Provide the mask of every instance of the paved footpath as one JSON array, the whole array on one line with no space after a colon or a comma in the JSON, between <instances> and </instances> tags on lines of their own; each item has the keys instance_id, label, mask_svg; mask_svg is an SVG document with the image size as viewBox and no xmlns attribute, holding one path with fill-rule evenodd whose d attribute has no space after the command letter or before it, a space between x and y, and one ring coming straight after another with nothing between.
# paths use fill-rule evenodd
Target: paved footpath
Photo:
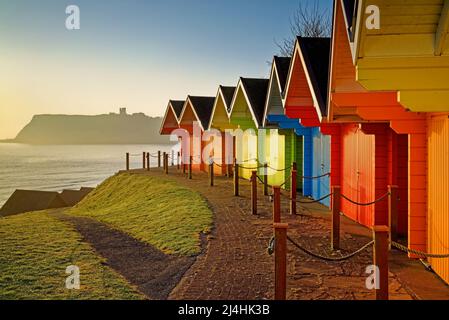
<instances>
[{"instance_id":1,"label":"paved footpath","mask_svg":"<svg viewBox=\"0 0 449 320\"><path fill-rule=\"evenodd\" d=\"M241 181L241 197L234 197L232 179L216 177L214 187L209 187L207 174L194 174L193 180L189 180L177 170L171 168L168 177L159 170L154 168L150 173L140 170L135 173L157 175L174 179L179 183L189 187L203 195L208 202L214 214L214 228L208 239L206 248L170 295L168 299L203 299L207 300L220 299L230 300L237 299L259 300L273 298L274 288L274 257L267 255L267 244L272 235L272 203L262 195L262 186L259 187L258 216L251 215L250 206L250 186L248 181ZM288 299L315 300L362 300L373 299L374 293L366 288L366 267L372 264L372 248L347 261L337 263L324 261L313 258L299 251L289 244L288 249ZM404 300L424 298L431 299L449 299L449 289L433 274L421 267L419 262L408 260L405 256L395 252L390 259L390 298ZM333 254L329 248L330 238L330 214L327 208L320 205L301 205L298 209L298 216L288 215L288 201L282 200L282 220L289 224L289 236L312 251L327 255ZM371 240L371 231L343 217L342 222L341 244L343 248L342 255L356 250ZM419 278L420 282L412 280Z\"/></svg>"}]
</instances>

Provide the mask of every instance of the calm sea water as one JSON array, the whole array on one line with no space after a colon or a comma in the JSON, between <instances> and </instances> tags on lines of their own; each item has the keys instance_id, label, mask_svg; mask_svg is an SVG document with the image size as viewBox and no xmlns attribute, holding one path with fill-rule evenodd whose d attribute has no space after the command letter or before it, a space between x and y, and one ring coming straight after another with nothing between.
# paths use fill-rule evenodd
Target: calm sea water
<instances>
[{"instance_id":1,"label":"calm sea water","mask_svg":"<svg viewBox=\"0 0 449 320\"><path fill-rule=\"evenodd\" d=\"M125 169L125 152L140 155L131 157L131 168L142 168L142 152L157 153L158 150L169 152L173 147L176 151L177 146L163 145L66 145L48 146L0 143L0 208L15 189L24 189L50 191L61 191L65 189L76 189L82 187L95 187L104 180L118 171ZM157 158L151 158L152 167L157 165Z\"/></svg>"}]
</instances>

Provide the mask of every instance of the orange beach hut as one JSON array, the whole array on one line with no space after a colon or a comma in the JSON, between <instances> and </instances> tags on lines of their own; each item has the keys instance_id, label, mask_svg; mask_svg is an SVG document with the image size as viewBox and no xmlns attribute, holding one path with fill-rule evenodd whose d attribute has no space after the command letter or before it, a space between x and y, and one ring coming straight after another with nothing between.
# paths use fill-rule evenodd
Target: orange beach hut
<instances>
[{"instance_id":1,"label":"orange beach hut","mask_svg":"<svg viewBox=\"0 0 449 320\"><path fill-rule=\"evenodd\" d=\"M204 162L208 159L203 156L203 150L207 144L203 140L203 135L209 125L215 100L215 97L193 96L189 95L184 104L182 112L180 116L179 125L180 128L186 130L190 137L189 141L182 141L182 155L183 163L188 163L189 159L188 160L186 150L190 150L190 155L192 158L192 170L197 171L208 171L208 164Z\"/></svg>"},{"instance_id":2,"label":"orange beach hut","mask_svg":"<svg viewBox=\"0 0 449 320\"><path fill-rule=\"evenodd\" d=\"M365 120L376 121L388 119L391 127L394 131L407 137L408 147L407 171L408 185L408 239L410 247L435 254L449 253L449 1L440 0L428 1L411 0L406 2L395 0L373 0L368 3L379 8L381 24L379 30L368 30L365 25L367 1L350 1L346 11L354 14L346 16L346 24L354 31L349 37L352 49L351 56L355 68L353 75L359 85L373 94L384 94L391 91L391 99L395 107L378 108L374 106L368 106L357 113ZM433 269L449 284L449 259L429 259Z\"/></svg>"}]
</instances>

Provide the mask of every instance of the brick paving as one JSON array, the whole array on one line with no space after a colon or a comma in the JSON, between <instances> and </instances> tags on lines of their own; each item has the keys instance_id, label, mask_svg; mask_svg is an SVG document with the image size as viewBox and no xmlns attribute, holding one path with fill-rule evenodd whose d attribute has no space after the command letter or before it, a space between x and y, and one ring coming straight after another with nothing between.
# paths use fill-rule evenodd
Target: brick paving
<instances>
[{"instance_id":1,"label":"brick paving","mask_svg":"<svg viewBox=\"0 0 449 320\"><path fill-rule=\"evenodd\" d=\"M272 235L272 205L268 198L262 195L262 186L259 187L258 216L252 216L250 208L250 184L246 181L241 181L241 197L234 197L232 179L216 177L214 187L209 187L207 174L195 173L193 180L189 180L176 169L171 168L168 177L202 194L208 202L214 214L214 227L203 253L196 261L170 295L169 299L213 300L218 299L232 300L237 299L259 300L273 298L274 288L274 257L267 255L267 244ZM372 264L372 247L346 262L326 262L307 256L289 244L288 249L288 299L301 300L368 300L374 298L374 292L366 289L366 267ZM289 224L288 235L313 252L332 254L329 248L330 240L330 213L328 209L318 204L298 206L298 216L289 216L288 211L288 200L282 199L282 220ZM341 255L356 250L371 240L371 231L342 216ZM390 272L390 298L403 300L416 299L419 295L401 281L396 274ZM143 171L133 171L141 174L164 175L159 169L153 169L150 173Z\"/></svg>"}]
</instances>

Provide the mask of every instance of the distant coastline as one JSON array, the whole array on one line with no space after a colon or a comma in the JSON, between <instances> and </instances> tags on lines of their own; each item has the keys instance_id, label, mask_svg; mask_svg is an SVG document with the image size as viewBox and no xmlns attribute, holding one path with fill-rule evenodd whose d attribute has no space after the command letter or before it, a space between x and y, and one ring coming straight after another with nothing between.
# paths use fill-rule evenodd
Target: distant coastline
<instances>
[{"instance_id":1,"label":"distant coastline","mask_svg":"<svg viewBox=\"0 0 449 320\"><path fill-rule=\"evenodd\" d=\"M0 143L16 143L38 145L102 145L109 144L113 145L140 144L171 144L169 137L160 135L159 133L162 117L150 117L142 113L127 114L125 108L121 108L119 113L113 113L98 115L55 115L49 114L35 115L29 124L24 127L14 139L6 139L0 140Z\"/></svg>"}]
</instances>

